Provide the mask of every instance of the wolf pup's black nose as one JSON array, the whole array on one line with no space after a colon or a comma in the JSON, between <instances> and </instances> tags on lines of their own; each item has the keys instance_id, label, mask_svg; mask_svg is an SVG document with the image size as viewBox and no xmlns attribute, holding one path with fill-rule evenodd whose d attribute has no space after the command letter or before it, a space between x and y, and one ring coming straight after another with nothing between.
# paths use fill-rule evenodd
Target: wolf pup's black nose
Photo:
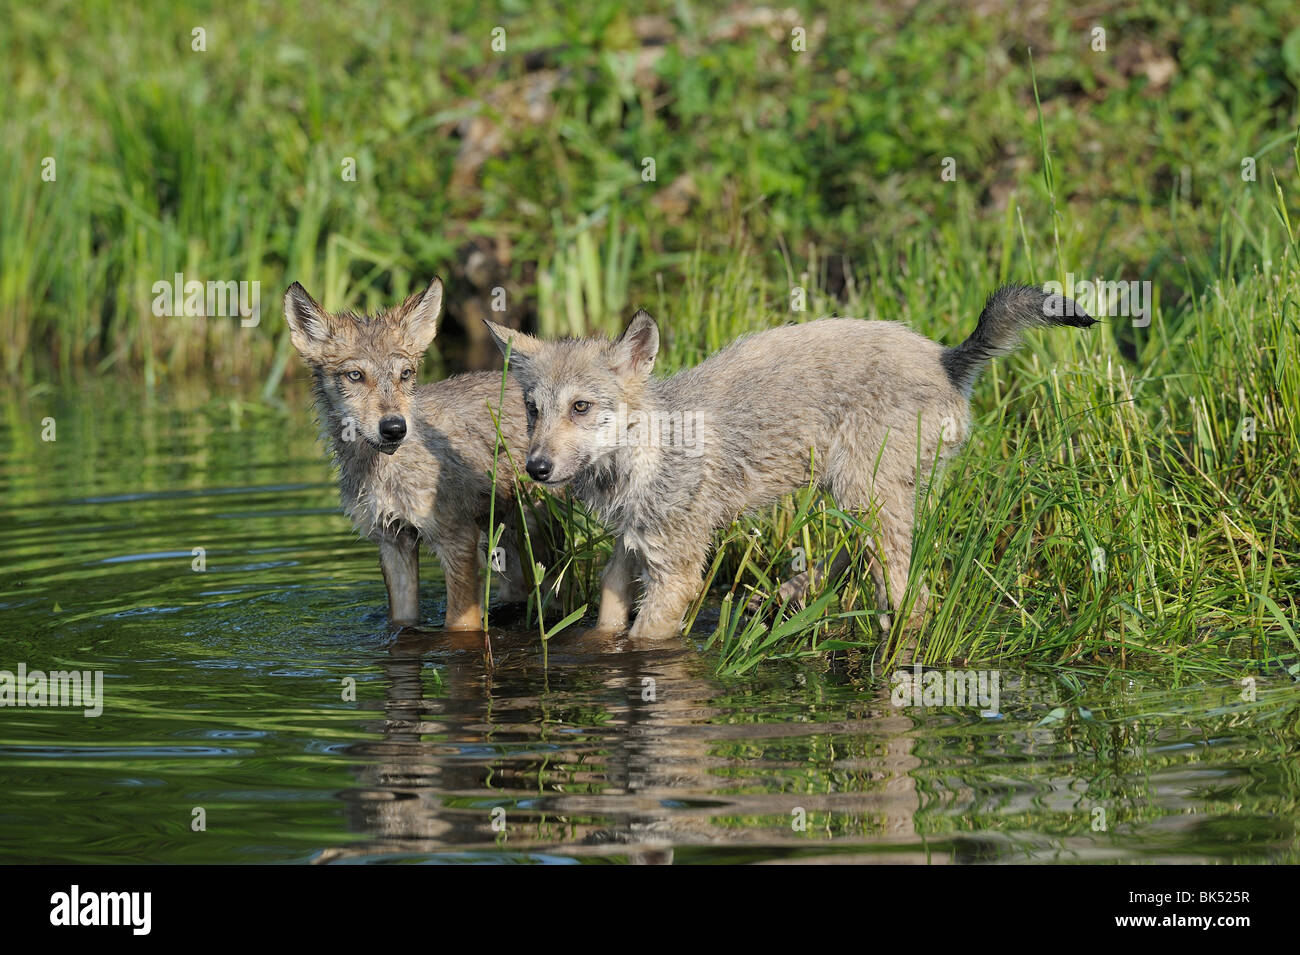
<instances>
[{"instance_id":1,"label":"wolf pup's black nose","mask_svg":"<svg viewBox=\"0 0 1300 955\"><path fill-rule=\"evenodd\" d=\"M384 440L393 442L401 440L406 434L407 430L406 423L403 417L399 415L390 415L381 418L378 427L379 433Z\"/></svg>"},{"instance_id":2,"label":"wolf pup's black nose","mask_svg":"<svg viewBox=\"0 0 1300 955\"><path fill-rule=\"evenodd\" d=\"M549 459L543 458L537 458L529 457L526 463L526 472L535 480L545 482L552 473L552 463Z\"/></svg>"}]
</instances>

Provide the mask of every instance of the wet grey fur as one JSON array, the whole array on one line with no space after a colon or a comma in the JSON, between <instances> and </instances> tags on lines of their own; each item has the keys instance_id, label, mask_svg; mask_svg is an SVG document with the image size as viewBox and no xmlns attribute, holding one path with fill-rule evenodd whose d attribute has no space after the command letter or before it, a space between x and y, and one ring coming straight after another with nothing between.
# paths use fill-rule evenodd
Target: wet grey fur
<instances>
[{"instance_id":1,"label":"wet grey fur","mask_svg":"<svg viewBox=\"0 0 1300 955\"><path fill-rule=\"evenodd\" d=\"M519 387L508 380L503 404L501 373L472 373L418 386L414 372L435 334L442 298L442 285L436 278L426 291L374 316L325 312L297 282L288 289L283 306L293 342L311 371L322 436L337 464L340 499L356 530L378 546L393 624L418 624L418 562L421 543L437 554L443 569L447 595L446 628L472 631L481 627L486 534L493 502L492 470L498 435L489 409L500 409L503 444L498 466L494 520L506 528L500 543L504 561L494 592L505 601L525 599L532 577L523 564L511 461L521 468L527 449L526 424ZM404 439L385 443L377 425L384 417L400 415L408 427ZM349 371L364 375L358 382L347 380Z\"/></svg>"}]
</instances>

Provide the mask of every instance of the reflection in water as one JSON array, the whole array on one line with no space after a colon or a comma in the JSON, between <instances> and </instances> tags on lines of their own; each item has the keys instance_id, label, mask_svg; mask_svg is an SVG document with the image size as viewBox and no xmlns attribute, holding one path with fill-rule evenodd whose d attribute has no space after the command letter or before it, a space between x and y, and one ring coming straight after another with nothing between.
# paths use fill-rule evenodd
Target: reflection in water
<instances>
[{"instance_id":1,"label":"reflection in water","mask_svg":"<svg viewBox=\"0 0 1300 955\"><path fill-rule=\"evenodd\" d=\"M402 633L382 664L386 718L373 728L383 738L348 748L360 786L343 794L358 842L319 854L314 861L523 860L600 857L636 863L731 861L941 862L1244 859L1297 857L1295 687L1275 684L1249 704L1230 686L1201 690L1195 697L1129 689L1113 700L1164 717L1127 720L1064 702L1053 680L1009 673L1001 713L992 717L952 709L902 710L890 704L887 681L811 670L786 671L778 679L728 685L710 674L707 661L687 642L641 649L587 633L553 645L544 665L532 636L510 633L494 636L494 668L487 667L482 634ZM1203 715L1200 723L1181 720L1189 711ZM1281 821L1263 803L1288 813Z\"/></svg>"},{"instance_id":2,"label":"reflection in water","mask_svg":"<svg viewBox=\"0 0 1300 955\"><path fill-rule=\"evenodd\" d=\"M635 650L624 640L589 632L553 642L543 667L532 635L493 635L493 667L488 668L482 635L405 632L395 639L384 663L385 711L380 740L349 746L348 755L359 759L359 787L344 794L350 827L368 837L363 843L323 854L318 862L361 857L408 857L452 852L469 856L510 851L546 855L615 855L633 863L671 863L677 846L746 842L808 847L807 831L834 814L857 814L880 838L912 840L916 797L908 737L913 721L882 699L859 721L810 719L803 713L785 724L760 721L762 713L737 713L723 700L695 649L684 642ZM794 761L758 762L745 757L775 741L827 746L827 756L851 785L810 785L816 773ZM427 694L430 656L441 664L439 693Z\"/></svg>"}]
</instances>

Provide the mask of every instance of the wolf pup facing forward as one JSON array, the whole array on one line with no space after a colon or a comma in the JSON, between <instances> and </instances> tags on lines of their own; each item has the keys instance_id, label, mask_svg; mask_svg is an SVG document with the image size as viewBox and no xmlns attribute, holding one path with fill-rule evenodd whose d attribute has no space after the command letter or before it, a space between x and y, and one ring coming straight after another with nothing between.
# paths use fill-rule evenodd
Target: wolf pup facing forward
<instances>
[{"instance_id":1,"label":"wolf pup facing forward","mask_svg":"<svg viewBox=\"0 0 1300 955\"><path fill-rule=\"evenodd\" d=\"M566 484L617 533L613 557L604 572L598 629L619 631L628 625L634 579L641 578L645 593L630 636L657 639L679 633L686 609L699 591L712 533L738 516L816 480L846 510L869 513L877 530L880 551L870 565L883 624L903 599L911 559L913 512L918 482L965 442L969 431L969 393L986 361L1014 349L1024 328L1048 325L1090 326L1095 322L1072 302L1034 287L1007 286L991 294L969 339L949 349L895 322L834 318L774 328L739 339L700 364L664 380L651 377L660 339L655 319L641 309L618 340L585 339L545 342L488 322L500 349L512 341L510 370L522 385L531 440L525 468L534 480L553 488Z\"/></svg>"},{"instance_id":2,"label":"wolf pup facing forward","mask_svg":"<svg viewBox=\"0 0 1300 955\"><path fill-rule=\"evenodd\" d=\"M471 373L418 387L415 373L436 332L443 287L436 277L426 291L374 316L328 313L296 282L289 287L283 302L292 342L313 373L315 397L323 435L338 466L341 502L358 532L378 545L393 624L418 624L418 559L421 540L438 555L444 572L447 594L446 629L475 630L481 628L480 537L488 522L497 431L488 407L496 410L502 385L500 373ZM529 585L518 551L518 518L510 460L522 463L527 452L526 423L519 386L508 383L500 419L503 444L498 463L495 517L507 526L500 542L504 559L497 568L506 579L500 594L507 600L524 599Z\"/></svg>"}]
</instances>

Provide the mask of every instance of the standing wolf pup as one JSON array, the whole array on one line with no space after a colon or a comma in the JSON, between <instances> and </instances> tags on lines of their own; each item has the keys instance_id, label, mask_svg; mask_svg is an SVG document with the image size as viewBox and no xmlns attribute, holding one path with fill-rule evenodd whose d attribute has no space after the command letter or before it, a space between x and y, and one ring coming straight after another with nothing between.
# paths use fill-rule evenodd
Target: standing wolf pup
<instances>
[{"instance_id":1,"label":"standing wolf pup","mask_svg":"<svg viewBox=\"0 0 1300 955\"><path fill-rule=\"evenodd\" d=\"M418 559L421 540L438 555L444 572L447 594L446 629L475 631L481 627L480 536L487 526L492 495L492 469L498 434L490 413L500 401L500 373L471 373L418 387L415 373L435 335L442 301L442 284L436 277L426 290L375 316L327 313L297 282L289 287L283 302L292 342L313 373L316 404L323 435L338 466L341 502L358 532L377 544L389 598L389 616L394 624L418 624ZM522 464L527 451L525 418L519 387L508 382L500 418L503 443L498 465L495 518L507 526L500 542L504 555L502 598L521 600L531 584L518 554L518 515L510 460Z\"/></svg>"},{"instance_id":2,"label":"standing wolf pup","mask_svg":"<svg viewBox=\"0 0 1300 955\"><path fill-rule=\"evenodd\" d=\"M512 342L510 369L522 385L531 440L525 468L533 479L553 489L565 484L617 532L614 553L604 573L598 628L618 631L628 626L634 578L642 579L644 595L631 637L659 638L679 633L686 609L698 593L712 533L746 511L770 503L813 479L844 508L869 514L877 527L880 553L870 562L879 611L886 616L900 606L908 576L919 462L922 479L965 442L969 431L969 393L986 361L1014 349L1024 328L1048 325L1090 326L1095 322L1070 301L1033 287L1007 286L991 294L969 339L948 349L895 322L834 318L774 328L739 339L698 365L664 380L651 377L660 339L655 319L641 309L618 341L587 339L545 342L488 322L500 349Z\"/></svg>"}]
</instances>

